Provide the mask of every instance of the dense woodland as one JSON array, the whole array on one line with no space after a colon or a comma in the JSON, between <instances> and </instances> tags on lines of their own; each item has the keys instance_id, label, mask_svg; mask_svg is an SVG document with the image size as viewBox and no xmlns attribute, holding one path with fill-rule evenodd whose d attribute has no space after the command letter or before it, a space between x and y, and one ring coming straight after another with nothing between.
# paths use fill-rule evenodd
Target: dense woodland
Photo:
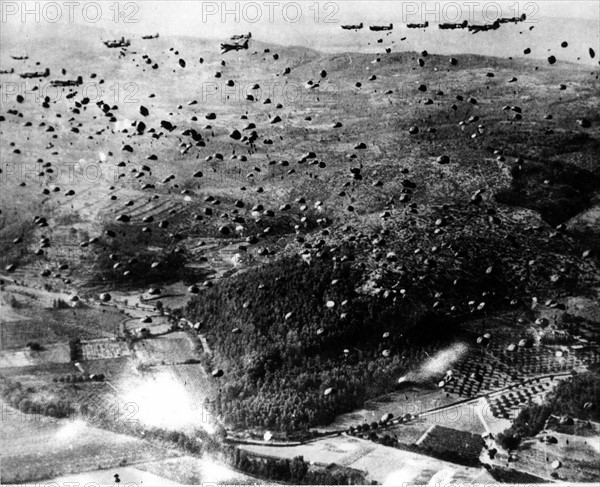
<instances>
[{"instance_id":1,"label":"dense woodland","mask_svg":"<svg viewBox=\"0 0 600 487\"><path fill-rule=\"evenodd\" d=\"M349 263L336 265L329 261L317 261L309 266L298 258L286 258L276 263L244 273L204 292L188 306L187 315L202 323L214 352L213 356L204 355L205 365L211 369L224 369L223 385L216 400L217 411L232 425L240 427L254 426L279 430L295 430L326 423L340 413L362 405L365 400L393 388L402 373L422 361L441 336L430 335L428 345L420 345L419 326L426 324L433 331L439 318L417 303L408 304L393 300L359 294L356 290L361 275ZM326 302L334 302L330 309Z\"/></svg>"}]
</instances>

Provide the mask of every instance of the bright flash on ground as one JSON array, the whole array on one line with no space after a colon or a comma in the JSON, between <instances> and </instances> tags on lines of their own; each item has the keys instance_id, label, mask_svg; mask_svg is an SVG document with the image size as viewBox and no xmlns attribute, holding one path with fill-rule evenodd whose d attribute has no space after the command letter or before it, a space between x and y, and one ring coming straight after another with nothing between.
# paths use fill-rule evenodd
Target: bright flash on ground
<instances>
[{"instance_id":1,"label":"bright flash on ground","mask_svg":"<svg viewBox=\"0 0 600 487\"><path fill-rule=\"evenodd\" d=\"M405 380L419 382L437 378L443 376L451 366L462 358L468 351L468 346L463 343L456 343L444 349L439 351L430 357L421 364L418 369L410 372L398 382Z\"/></svg>"},{"instance_id":2,"label":"bright flash on ground","mask_svg":"<svg viewBox=\"0 0 600 487\"><path fill-rule=\"evenodd\" d=\"M218 484L232 480L232 475L234 475L231 470L217 463L206 457L202 458L202 477L203 483L211 483Z\"/></svg>"},{"instance_id":3,"label":"bright flash on ground","mask_svg":"<svg viewBox=\"0 0 600 487\"><path fill-rule=\"evenodd\" d=\"M70 421L65 424L57 431L56 436L56 440L64 442L71 441L77 437L81 433L82 433L86 426L86 424L83 420L77 419L78 420Z\"/></svg>"},{"instance_id":4,"label":"bright flash on ground","mask_svg":"<svg viewBox=\"0 0 600 487\"><path fill-rule=\"evenodd\" d=\"M208 411L200 404L194 404L190 395L183 385L168 374L162 373L144 380L144 382L127 387L128 391L124 399L130 406L128 410L132 411L131 404L135 410L131 417L132 420L136 420L148 426L160 427L172 429L202 428L210 433L214 433L214 428L209 422Z\"/></svg>"},{"instance_id":5,"label":"bright flash on ground","mask_svg":"<svg viewBox=\"0 0 600 487\"><path fill-rule=\"evenodd\" d=\"M438 352L433 356L426 360L417 373L424 378L434 377L444 373L454 363L461 359L468 350L468 346L460 342Z\"/></svg>"},{"instance_id":6,"label":"bright flash on ground","mask_svg":"<svg viewBox=\"0 0 600 487\"><path fill-rule=\"evenodd\" d=\"M418 467L407 464L400 469L392 472L388 475L383 483L384 486L394 486L411 485L418 476L420 472Z\"/></svg>"}]
</instances>

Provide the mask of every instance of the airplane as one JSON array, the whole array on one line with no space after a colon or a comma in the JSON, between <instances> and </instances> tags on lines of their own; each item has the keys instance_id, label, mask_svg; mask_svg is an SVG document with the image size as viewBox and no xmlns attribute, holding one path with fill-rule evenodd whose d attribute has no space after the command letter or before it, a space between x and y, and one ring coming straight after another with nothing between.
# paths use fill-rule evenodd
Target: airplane
<instances>
[{"instance_id":1,"label":"airplane","mask_svg":"<svg viewBox=\"0 0 600 487\"><path fill-rule=\"evenodd\" d=\"M504 18L502 18L498 19L498 22L503 23L517 23L522 22L526 20L526 14L522 14L520 17Z\"/></svg>"},{"instance_id":2,"label":"airplane","mask_svg":"<svg viewBox=\"0 0 600 487\"><path fill-rule=\"evenodd\" d=\"M475 34L479 32L485 32L491 30L496 30L500 28L500 23L497 19L493 24L477 25L468 26L468 30Z\"/></svg>"},{"instance_id":3,"label":"airplane","mask_svg":"<svg viewBox=\"0 0 600 487\"><path fill-rule=\"evenodd\" d=\"M243 44L236 43L230 44L225 43L221 43L220 48L221 46L221 53L223 54L233 50L234 51L239 51L243 49L247 49L249 48L248 44L248 40L247 38Z\"/></svg>"},{"instance_id":4,"label":"airplane","mask_svg":"<svg viewBox=\"0 0 600 487\"><path fill-rule=\"evenodd\" d=\"M245 40L249 40L252 36L251 32L250 31L247 35L241 34L243 35L233 35L230 39L233 41Z\"/></svg>"},{"instance_id":5,"label":"airplane","mask_svg":"<svg viewBox=\"0 0 600 487\"><path fill-rule=\"evenodd\" d=\"M376 26L371 26L368 28L372 31L388 31L393 30L393 24L391 23L390 22L389 26L380 26L374 25Z\"/></svg>"},{"instance_id":6,"label":"airplane","mask_svg":"<svg viewBox=\"0 0 600 487\"><path fill-rule=\"evenodd\" d=\"M120 40L113 40L103 41L104 44L109 48L111 48L126 47L130 45L130 41L128 38L127 40L123 37L122 36Z\"/></svg>"},{"instance_id":7,"label":"airplane","mask_svg":"<svg viewBox=\"0 0 600 487\"><path fill-rule=\"evenodd\" d=\"M450 29L463 29L467 27L468 25L468 21L466 20L459 24L457 23L447 23L439 24L439 29L445 30Z\"/></svg>"},{"instance_id":8,"label":"airplane","mask_svg":"<svg viewBox=\"0 0 600 487\"><path fill-rule=\"evenodd\" d=\"M363 28L363 23L361 22L360 24L356 25L342 25L341 28L345 30L359 30Z\"/></svg>"},{"instance_id":9,"label":"airplane","mask_svg":"<svg viewBox=\"0 0 600 487\"><path fill-rule=\"evenodd\" d=\"M10 74L14 73L14 68L9 69L11 70L0 70L0 74Z\"/></svg>"},{"instance_id":10,"label":"airplane","mask_svg":"<svg viewBox=\"0 0 600 487\"><path fill-rule=\"evenodd\" d=\"M154 34L156 35L146 35L142 36L142 39L147 40L159 38L159 33Z\"/></svg>"},{"instance_id":11,"label":"airplane","mask_svg":"<svg viewBox=\"0 0 600 487\"><path fill-rule=\"evenodd\" d=\"M49 68L46 68L45 71L41 72L27 72L19 74L20 77L25 79L28 78L36 78L47 77L51 74Z\"/></svg>"},{"instance_id":12,"label":"airplane","mask_svg":"<svg viewBox=\"0 0 600 487\"><path fill-rule=\"evenodd\" d=\"M421 24L407 24L407 27L413 29L421 28L425 28L429 27L429 22L427 21Z\"/></svg>"},{"instance_id":13,"label":"airplane","mask_svg":"<svg viewBox=\"0 0 600 487\"><path fill-rule=\"evenodd\" d=\"M50 81L50 85L54 87L55 87L78 86L82 84L83 80L81 76L78 76L77 80L52 80Z\"/></svg>"},{"instance_id":14,"label":"airplane","mask_svg":"<svg viewBox=\"0 0 600 487\"><path fill-rule=\"evenodd\" d=\"M12 56L11 54L11 58L15 60L25 60L29 59L29 56L26 55L22 56Z\"/></svg>"}]
</instances>

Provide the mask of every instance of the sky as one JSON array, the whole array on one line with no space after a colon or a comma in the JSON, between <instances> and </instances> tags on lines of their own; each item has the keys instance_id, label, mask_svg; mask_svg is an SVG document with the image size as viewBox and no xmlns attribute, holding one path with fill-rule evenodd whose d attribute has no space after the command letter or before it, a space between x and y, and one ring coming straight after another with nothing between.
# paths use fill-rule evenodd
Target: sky
<instances>
[{"instance_id":1,"label":"sky","mask_svg":"<svg viewBox=\"0 0 600 487\"><path fill-rule=\"evenodd\" d=\"M533 22L542 17L560 17L597 19L600 23L600 0L582 1L562 1L554 0L541 2L525 1L421 1L417 0L365 1L300 1L296 2L280 1L200 1L188 0L166 1L150 0L137 3L139 10L136 15L143 25L166 34L212 37L218 37L223 31L248 30L275 34L278 38L287 34L291 37L303 32L319 31L337 24L356 23L362 21L366 24L394 22L398 24L410 22L421 22L428 20L432 23L437 22L470 20L485 21L479 16L484 13L492 21L499 15L505 17L519 16L524 12Z\"/></svg>"},{"instance_id":2,"label":"sky","mask_svg":"<svg viewBox=\"0 0 600 487\"><path fill-rule=\"evenodd\" d=\"M100 29L103 39L117 33L135 38L145 34L159 33L163 36L187 36L225 40L233 34L252 32L254 38L277 44L296 45L337 52L368 49L368 41L375 49L377 41L367 36L378 35L365 29L359 34L341 30L340 25L362 23L366 25L395 23L392 37L398 45L409 30L402 24L428 21L432 24L446 22L490 23L497 18L527 15L527 21L519 25L508 24L498 31L474 36L465 31L441 31L434 27L425 31L411 30L408 41L401 45L407 47L411 43L438 53L470 53L503 56L519 52L522 42L539 43L538 55L542 56L542 48L553 44L553 35L568 39L575 49L570 52L573 61L591 46L600 53L600 0L563 1L443 0L438 1L404 0L331 1L327 0L288 1L284 0L237 1L163 0L111 0L99 1L75 0L70 8L67 0L22 1L0 0L3 34L20 39L34 36L32 29L40 36L51 37L51 33L67 28L69 23L77 26L88 25ZM34 13L24 14L25 8Z\"/></svg>"},{"instance_id":3,"label":"sky","mask_svg":"<svg viewBox=\"0 0 600 487\"><path fill-rule=\"evenodd\" d=\"M0 0L2 7L2 23L25 20L29 23L35 18L35 14L22 14L27 10L38 9L40 23L54 23L53 18L58 17L57 26L65 22L86 23L131 33L159 31L165 35L177 35L207 37L216 37L232 30L252 30L274 34L279 37L286 34L291 37L303 32L310 32L345 23L394 23L421 22L428 20L432 23L468 20L472 22L493 21L497 16L512 17L525 13L532 22L542 17L585 18L595 20L600 23L600 0L494 1L480 0L402 0L328 1L307 0L292 2L284 0L235 1L167 0L97 1L77 0L70 6L67 0L18 1Z\"/></svg>"}]
</instances>

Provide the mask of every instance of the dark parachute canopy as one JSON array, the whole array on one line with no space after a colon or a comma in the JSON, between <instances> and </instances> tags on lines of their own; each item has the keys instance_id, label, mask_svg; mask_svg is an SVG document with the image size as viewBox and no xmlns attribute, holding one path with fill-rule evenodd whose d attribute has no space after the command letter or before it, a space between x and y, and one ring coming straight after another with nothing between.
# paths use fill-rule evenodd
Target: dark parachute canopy
<instances>
[{"instance_id":1,"label":"dark parachute canopy","mask_svg":"<svg viewBox=\"0 0 600 487\"><path fill-rule=\"evenodd\" d=\"M174 130L175 126L170 122L165 120L162 120L161 123L161 127L165 128L166 130L170 131Z\"/></svg>"}]
</instances>

